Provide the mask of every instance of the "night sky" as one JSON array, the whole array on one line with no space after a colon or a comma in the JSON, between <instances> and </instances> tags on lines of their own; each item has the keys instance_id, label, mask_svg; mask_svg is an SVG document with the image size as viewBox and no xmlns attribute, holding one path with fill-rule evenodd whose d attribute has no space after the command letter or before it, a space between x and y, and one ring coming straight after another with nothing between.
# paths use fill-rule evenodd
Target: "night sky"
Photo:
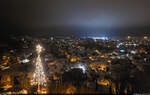
<instances>
[{"instance_id":1,"label":"night sky","mask_svg":"<svg viewBox=\"0 0 150 95\"><path fill-rule=\"evenodd\" d=\"M79 37L87 35L92 36L122 36L131 35L135 36L142 35L149 35L150 27L150 0L1 0L0 3L0 25L1 37L7 37L7 35L18 34L18 35L22 35L26 34L30 35L34 34L35 35L45 36L49 35L54 36L68 36L72 35L79 36Z\"/></svg>"}]
</instances>

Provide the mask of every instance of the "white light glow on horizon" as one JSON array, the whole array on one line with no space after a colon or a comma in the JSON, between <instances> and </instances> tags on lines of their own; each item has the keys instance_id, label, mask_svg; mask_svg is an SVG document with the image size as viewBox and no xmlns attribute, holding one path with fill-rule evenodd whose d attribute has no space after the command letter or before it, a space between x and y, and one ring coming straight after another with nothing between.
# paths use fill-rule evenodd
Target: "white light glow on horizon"
<instances>
[{"instance_id":1,"label":"white light glow on horizon","mask_svg":"<svg viewBox=\"0 0 150 95\"><path fill-rule=\"evenodd\" d=\"M98 39L104 40L108 40L108 37L90 37L95 40Z\"/></svg>"}]
</instances>

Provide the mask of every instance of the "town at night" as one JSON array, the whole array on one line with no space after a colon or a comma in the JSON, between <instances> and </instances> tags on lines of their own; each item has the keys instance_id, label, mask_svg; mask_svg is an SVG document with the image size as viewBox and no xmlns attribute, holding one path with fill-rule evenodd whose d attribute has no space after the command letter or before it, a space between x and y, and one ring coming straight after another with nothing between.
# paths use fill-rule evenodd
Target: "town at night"
<instances>
[{"instance_id":1,"label":"town at night","mask_svg":"<svg viewBox=\"0 0 150 95\"><path fill-rule=\"evenodd\" d=\"M1 85L0 85L2 93L23 94L32 93L36 94L39 93L43 94L50 93L56 94L59 93L65 94L76 93L89 93L93 94L97 93L104 94L118 94L123 93L130 94L134 92L139 93L145 92L149 91L146 89L149 85L149 81L150 77L148 76L150 67L149 63L150 61L150 47L149 49L150 42L149 38L146 36L140 39L133 39L129 36L123 40L110 40L96 39L88 38L84 39L72 37L60 38L56 38L52 37L48 38L34 38L28 36L24 37L13 37L12 40L17 46L10 48L3 47L1 55L0 74L1 72Z\"/></svg>"},{"instance_id":2,"label":"town at night","mask_svg":"<svg viewBox=\"0 0 150 95\"><path fill-rule=\"evenodd\" d=\"M19 94L115 94L137 94L141 95L150 93L150 36L150 7L149 5L150 1L130 0L123 1L119 0L113 1L115 2L104 0L68 0L42 0L35 0L31 1L21 0L5 0L0 3L1 8L0 11L0 95Z\"/></svg>"}]
</instances>

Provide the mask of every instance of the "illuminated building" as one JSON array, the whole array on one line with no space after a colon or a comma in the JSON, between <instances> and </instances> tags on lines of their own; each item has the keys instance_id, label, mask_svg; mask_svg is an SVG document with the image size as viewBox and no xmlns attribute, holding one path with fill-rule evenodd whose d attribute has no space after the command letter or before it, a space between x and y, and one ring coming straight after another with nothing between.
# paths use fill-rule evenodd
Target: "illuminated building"
<instances>
[{"instance_id":1,"label":"illuminated building","mask_svg":"<svg viewBox=\"0 0 150 95\"><path fill-rule=\"evenodd\" d=\"M96 82L100 85L106 86L110 85L110 81L108 80L99 80Z\"/></svg>"},{"instance_id":2,"label":"illuminated building","mask_svg":"<svg viewBox=\"0 0 150 95\"><path fill-rule=\"evenodd\" d=\"M4 75L2 78L0 84L1 82L2 87L4 90L8 90L8 89L13 87L12 80L10 75Z\"/></svg>"}]
</instances>

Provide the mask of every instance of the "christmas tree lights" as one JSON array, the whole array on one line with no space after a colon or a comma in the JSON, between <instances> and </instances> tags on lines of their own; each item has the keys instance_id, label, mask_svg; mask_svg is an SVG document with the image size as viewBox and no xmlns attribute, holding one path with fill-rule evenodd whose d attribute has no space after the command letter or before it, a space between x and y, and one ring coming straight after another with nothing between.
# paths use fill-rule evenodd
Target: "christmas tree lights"
<instances>
[{"instance_id":1,"label":"christmas tree lights","mask_svg":"<svg viewBox=\"0 0 150 95\"><path fill-rule=\"evenodd\" d=\"M43 46L37 45L36 47L37 55L35 67L35 71L33 75L33 79L31 83L31 85L38 85L38 89L39 91L40 87L43 87L44 86L45 88L46 84L46 77L44 72L42 63L41 59L40 54L41 53L43 48L41 47Z\"/></svg>"}]
</instances>

